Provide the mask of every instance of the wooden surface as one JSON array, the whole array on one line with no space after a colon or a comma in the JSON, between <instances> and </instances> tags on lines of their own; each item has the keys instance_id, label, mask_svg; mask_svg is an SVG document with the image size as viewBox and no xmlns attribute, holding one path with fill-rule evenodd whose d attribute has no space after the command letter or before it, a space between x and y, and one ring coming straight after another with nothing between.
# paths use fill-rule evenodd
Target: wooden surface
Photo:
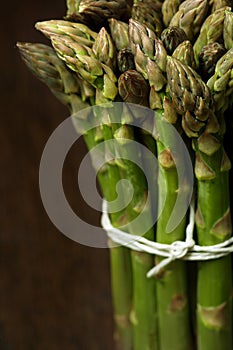
<instances>
[{"instance_id":1,"label":"wooden surface","mask_svg":"<svg viewBox=\"0 0 233 350\"><path fill-rule=\"evenodd\" d=\"M40 158L47 139L57 125L69 115L67 110L50 94L47 88L33 77L21 60L15 45L16 41L47 42L33 27L36 21L54 18L61 18L65 13L65 1L61 0L56 2L50 0L7 2L3 12L1 34L2 51L1 58L1 118L0 131L1 157L1 177L0 186L1 200L0 221L1 225L0 238L0 350L105 350L113 348L112 337L113 332L109 273L108 250L91 248L79 245L60 234L47 217L40 198L38 182L38 173ZM85 148L82 143L73 148L65 167L64 181L67 194L74 208L91 219L97 225L99 217L96 213L83 208L78 191L75 187L77 162L85 153Z\"/></svg>"}]
</instances>

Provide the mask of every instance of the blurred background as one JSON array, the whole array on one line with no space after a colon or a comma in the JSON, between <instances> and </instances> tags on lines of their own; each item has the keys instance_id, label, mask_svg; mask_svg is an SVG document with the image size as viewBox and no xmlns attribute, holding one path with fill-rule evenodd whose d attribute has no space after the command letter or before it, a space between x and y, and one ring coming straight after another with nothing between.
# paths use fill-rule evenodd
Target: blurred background
<instances>
[{"instance_id":1,"label":"blurred background","mask_svg":"<svg viewBox=\"0 0 233 350\"><path fill-rule=\"evenodd\" d=\"M50 221L43 207L40 197L38 181L39 164L43 149L49 136L64 119L69 116L69 112L50 94L49 90L30 73L20 58L16 45L16 41L41 42L47 43L46 39L34 29L35 22L48 19L61 18L65 15L66 9L65 0L56 1L46 0L34 1L24 0L6 2L3 7L1 38L2 45L1 64L1 122L0 126L1 160L1 176L0 187L1 199L0 222L0 350L78 350L113 349L112 336L113 331L109 271L109 258L107 250L85 247L68 239L57 230ZM64 167L64 184L67 196L74 210L94 224L99 225L99 214L84 207L76 182L78 164L87 151L82 141L72 147Z\"/></svg>"}]
</instances>

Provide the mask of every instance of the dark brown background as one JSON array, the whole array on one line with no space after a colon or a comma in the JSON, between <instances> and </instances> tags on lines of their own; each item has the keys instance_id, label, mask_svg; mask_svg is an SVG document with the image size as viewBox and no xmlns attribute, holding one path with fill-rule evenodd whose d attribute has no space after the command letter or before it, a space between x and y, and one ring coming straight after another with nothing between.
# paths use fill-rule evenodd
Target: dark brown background
<instances>
[{"instance_id":1,"label":"dark brown background","mask_svg":"<svg viewBox=\"0 0 233 350\"><path fill-rule=\"evenodd\" d=\"M40 158L47 139L57 125L69 115L67 110L53 97L45 86L34 78L22 62L15 46L16 41L46 42L42 35L33 28L36 21L54 18L60 18L66 13L65 0L53 1L49 0L37 1L22 0L5 2L2 11L1 46L1 122L0 126L1 162L1 174L0 187L1 199L0 222L1 227L0 238L0 350L78 350L112 349L112 323L108 252L103 249L90 248L77 244L59 233L47 217L40 198L38 182L38 173ZM74 147L66 162L64 180L66 190L72 204L84 216L90 216L94 223L98 223L99 215L86 210L80 201L80 196L75 186L75 178L77 170L77 163L86 152L82 143Z\"/></svg>"}]
</instances>

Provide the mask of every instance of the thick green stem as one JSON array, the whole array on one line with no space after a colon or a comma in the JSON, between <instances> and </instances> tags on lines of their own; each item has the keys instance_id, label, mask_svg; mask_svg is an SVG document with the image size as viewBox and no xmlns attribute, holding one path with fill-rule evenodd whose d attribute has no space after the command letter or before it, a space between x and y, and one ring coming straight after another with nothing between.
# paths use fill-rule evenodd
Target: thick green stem
<instances>
[{"instance_id":1,"label":"thick green stem","mask_svg":"<svg viewBox=\"0 0 233 350\"><path fill-rule=\"evenodd\" d=\"M130 319L130 314L132 306L132 272L130 250L122 246L116 247L109 241L110 251L111 275L112 296L113 298L114 319L116 327L115 334L116 348L120 350L132 350L133 346L132 325ZM102 189L105 199L110 202L116 199L117 196L116 191L116 184L120 181L118 168L113 165L108 165L107 175L105 179L103 179L103 175L99 175L98 179ZM112 225L116 227L120 226L121 220L122 212L118 212L110 215Z\"/></svg>"},{"instance_id":2,"label":"thick green stem","mask_svg":"<svg viewBox=\"0 0 233 350\"><path fill-rule=\"evenodd\" d=\"M133 251L131 252L133 273L133 283L134 287L133 294L133 307L131 317L134 329L134 350L158 350L158 342L156 302L156 293L155 280L146 278L147 273L153 266L154 258L150 254ZM126 210L128 216L129 224L127 227L128 231L133 234L143 234L147 239L154 240L154 230L149 206L144 208L147 198L147 186L143 171L137 165L142 163L140 151L137 147L136 143L132 142L134 139L134 133L132 128L128 125L124 125L115 132L115 138L120 145L122 161L122 177L128 179L133 187L134 192L133 197ZM140 219L136 226L132 221L140 216ZM135 153L137 156L137 164L130 159L135 159ZM148 221L150 228L145 233L145 227L148 227ZM127 198L127 188L125 188L125 193ZM144 214L141 213L145 209Z\"/></svg>"},{"instance_id":3,"label":"thick green stem","mask_svg":"<svg viewBox=\"0 0 233 350\"><path fill-rule=\"evenodd\" d=\"M139 136L140 140L140 141L146 148L142 150L142 158L143 168L145 169L145 173L150 184L153 184L150 189L151 210L153 214L153 217L156 218L157 216L157 202L158 188L157 184L158 176L158 170L155 166L155 161L157 154L156 142L153 136L150 134L144 131L142 131ZM146 151L149 150L150 152Z\"/></svg>"},{"instance_id":4,"label":"thick green stem","mask_svg":"<svg viewBox=\"0 0 233 350\"><path fill-rule=\"evenodd\" d=\"M221 349L228 350L232 349L232 284L230 276L231 276L231 256L226 257L213 261L203 263L199 263L198 274L198 305L197 309L198 329L198 350L219 350Z\"/></svg>"},{"instance_id":5,"label":"thick green stem","mask_svg":"<svg viewBox=\"0 0 233 350\"><path fill-rule=\"evenodd\" d=\"M194 346L191 334L189 306L187 284L187 267L185 262L181 261L175 261L162 270L157 279L157 299L159 324L160 350L186 350L193 349ZM160 122L160 128L159 133L163 142L157 140L157 146L159 165L158 190L159 188L158 209L160 214L158 218L157 225L156 240L161 243L170 244L177 240L185 240L186 217L184 217L177 227L168 233L167 230L167 225L173 211L179 189L179 181L176 167L172 155L171 151L168 146L172 140L167 139L166 128L164 128ZM160 262L162 258L157 257L156 262ZM165 141L167 145L163 145Z\"/></svg>"},{"instance_id":6,"label":"thick green stem","mask_svg":"<svg viewBox=\"0 0 233 350\"><path fill-rule=\"evenodd\" d=\"M131 318L134 328L134 350L139 350L143 349L148 350L159 350L158 343L157 318L156 295L156 289L155 282L153 278L149 279L146 276L147 272L153 267L153 257L149 254L132 251L133 281L134 279L133 308Z\"/></svg>"},{"instance_id":7,"label":"thick green stem","mask_svg":"<svg viewBox=\"0 0 233 350\"><path fill-rule=\"evenodd\" d=\"M132 305L132 271L130 250L122 246L114 247L114 243L109 242L110 252L111 276L112 296L113 300L114 318L116 328L115 331L115 337L116 349L123 350L133 350L133 339L132 324L130 320L130 316ZM105 180L103 182L103 176L100 171L98 178L102 188L105 199L109 202L114 201L120 194L118 185L118 194L116 190L117 185L121 179L121 177L118 166L113 162L109 162L107 165L107 175ZM115 227L121 226L123 220L124 222L124 210L115 212L110 215L112 225ZM104 140L107 141L111 139L113 135L112 127L109 125L103 125L103 132ZM116 129L116 124L113 124Z\"/></svg>"},{"instance_id":8,"label":"thick green stem","mask_svg":"<svg viewBox=\"0 0 233 350\"><path fill-rule=\"evenodd\" d=\"M232 341L232 277L231 256L229 255L223 258L199 263L198 272L197 301L198 337L198 350L229 350L233 348ZM223 168L226 161L222 148L215 155L215 157L208 157L202 154L203 160L210 168L213 173L212 179L198 180L198 205L196 217L198 239L199 245L211 245L222 242L230 236L231 232L231 227L229 197L229 184L227 167Z\"/></svg>"},{"instance_id":9,"label":"thick green stem","mask_svg":"<svg viewBox=\"0 0 233 350\"><path fill-rule=\"evenodd\" d=\"M197 263L193 261L189 262L187 262L188 276L188 300L190 301L191 319L191 326L193 337L196 343L197 336L196 338L197 330L196 308L197 302Z\"/></svg>"},{"instance_id":10,"label":"thick green stem","mask_svg":"<svg viewBox=\"0 0 233 350\"><path fill-rule=\"evenodd\" d=\"M123 350L133 350L132 329L132 325L130 321L130 315L132 303L132 275L131 260L128 248L122 247L111 247L111 241L109 245L110 247L111 279L112 292L114 315L114 319L116 327L115 336L116 349Z\"/></svg>"}]
</instances>

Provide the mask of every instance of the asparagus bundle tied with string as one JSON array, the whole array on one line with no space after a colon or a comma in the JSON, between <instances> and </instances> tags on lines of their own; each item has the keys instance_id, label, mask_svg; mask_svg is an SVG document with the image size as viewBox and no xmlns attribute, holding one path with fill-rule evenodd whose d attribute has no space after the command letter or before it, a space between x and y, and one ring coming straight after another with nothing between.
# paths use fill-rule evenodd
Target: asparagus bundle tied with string
<instances>
[{"instance_id":1,"label":"asparagus bundle tied with string","mask_svg":"<svg viewBox=\"0 0 233 350\"><path fill-rule=\"evenodd\" d=\"M18 47L24 61L29 68L72 113L74 125L78 132L88 130L83 134L88 150L96 148L107 163L97 171L97 176L104 199L108 201L109 216L113 227L137 236L143 235L149 242L156 242L159 255L122 246L117 247L113 239L109 241L114 318L116 326L115 339L118 350L229 350L233 348L232 313L232 267L230 254L204 262L192 263L192 270L183 259L191 257L195 247L193 239L201 246L213 246L224 243L232 234L231 220L232 216L230 199L232 190L229 179L232 156L233 48L233 5L231 0L214 1L202 0L153 0L115 1L67 0L67 11L65 19L38 22L36 26L51 42L51 46L40 44L18 43ZM188 208L192 192L196 211L193 238L183 255L173 253L174 243L179 245L187 239ZM182 141L193 168L190 174L184 166L176 137ZM165 246L169 248L171 258L168 266L160 249ZM175 226L170 224L181 214L182 218ZM193 188L189 187L189 177L194 178ZM79 120L79 110L86 111ZM149 125L150 132L144 130L143 125ZM175 134L168 132L169 128L175 129ZM183 203L178 202L182 193ZM98 126L91 123L97 121Z\"/></svg>"}]
</instances>

